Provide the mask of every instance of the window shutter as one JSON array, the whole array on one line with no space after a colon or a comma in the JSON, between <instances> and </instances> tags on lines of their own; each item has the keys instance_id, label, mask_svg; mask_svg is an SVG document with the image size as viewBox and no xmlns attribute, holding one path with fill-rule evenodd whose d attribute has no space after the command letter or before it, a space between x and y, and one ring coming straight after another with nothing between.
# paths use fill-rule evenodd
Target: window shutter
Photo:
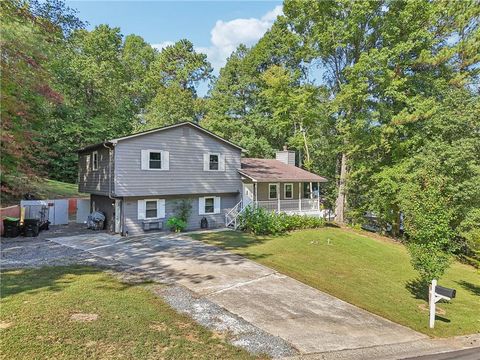
<instances>
[{"instance_id":1,"label":"window shutter","mask_svg":"<svg viewBox=\"0 0 480 360\"><path fill-rule=\"evenodd\" d=\"M199 200L199 215L204 215L205 213L205 199L204 197L200 197Z\"/></svg>"},{"instance_id":2,"label":"window shutter","mask_svg":"<svg viewBox=\"0 0 480 360\"><path fill-rule=\"evenodd\" d=\"M220 197L215 197L214 200L214 212L215 214L219 214L220 212Z\"/></svg>"},{"instance_id":3,"label":"window shutter","mask_svg":"<svg viewBox=\"0 0 480 360\"><path fill-rule=\"evenodd\" d=\"M138 205L138 220L144 220L146 216L146 204L145 200L139 200L137 201Z\"/></svg>"},{"instance_id":4,"label":"window shutter","mask_svg":"<svg viewBox=\"0 0 480 360\"><path fill-rule=\"evenodd\" d=\"M204 171L208 171L209 169L209 154L207 153L208 154L204 154L203 156L204 162L203 160L204 166Z\"/></svg>"},{"instance_id":5,"label":"window shutter","mask_svg":"<svg viewBox=\"0 0 480 360\"><path fill-rule=\"evenodd\" d=\"M162 170L169 170L169 151L162 151Z\"/></svg>"},{"instance_id":6,"label":"window shutter","mask_svg":"<svg viewBox=\"0 0 480 360\"><path fill-rule=\"evenodd\" d=\"M160 218L165 218L165 199L158 199L157 202L157 217Z\"/></svg>"},{"instance_id":7,"label":"window shutter","mask_svg":"<svg viewBox=\"0 0 480 360\"><path fill-rule=\"evenodd\" d=\"M148 170L149 168L149 151L147 150L141 150L141 169L144 170Z\"/></svg>"},{"instance_id":8,"label":"window shutter","mask_svg":"<svg viewBox=\"0 0 480 360\"><path fill-rule=\"evenodd\" d=\"M224 154L220 154L219 157L219 170L221 171L225 171L225 156Z\"/></svg>"}]
</instances>

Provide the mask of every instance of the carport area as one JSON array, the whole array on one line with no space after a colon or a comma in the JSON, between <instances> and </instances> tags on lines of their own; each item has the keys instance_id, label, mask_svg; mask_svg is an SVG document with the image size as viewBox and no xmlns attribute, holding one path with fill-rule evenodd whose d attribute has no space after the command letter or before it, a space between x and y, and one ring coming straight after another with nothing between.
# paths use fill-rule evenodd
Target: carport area
<instances>
[{"instance_id":1,"label":"carport area","mask_svg":"<svg viewBox=\"0 0 480 360\"><path fill-rule=\"evenodd\" d=\"M415 342L427 337L412 330L374 315L254 262L201 242L193 240L186 235L179 236L160 234L127 238L106 234L90 234L52 238L54 242L77 249L89 252L93 255L112 261L117 261L147 271L160 281L181 284L198 295L215 303L259 328L288 342L302 354L308 354Z\"/></svg>"}]
</instances>

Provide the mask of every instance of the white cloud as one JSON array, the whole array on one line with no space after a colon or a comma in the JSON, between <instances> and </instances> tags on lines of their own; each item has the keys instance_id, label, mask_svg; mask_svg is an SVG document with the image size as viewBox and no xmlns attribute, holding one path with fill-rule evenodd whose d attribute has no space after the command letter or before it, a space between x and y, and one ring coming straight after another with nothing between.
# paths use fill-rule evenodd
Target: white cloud
<instances>
[{"instance_id":1,"label":"white cloud","mask_svg":"<svg viewBox=\"0 0 480 360\"><path fill-rule=\"evenodd\" d=\"M170 41L164 41L164 42L157 44L151 44L152 47L160 51L164 48L168 46L172 45L176 42Z\"/></svg>"},{"instance_id":2,"label":"white cloud","mask_svg":"<svg viewBox=\"0 0 480 360\"><path fill-rule=\"evenodd\" d=\"M270 28L277 17L282 14L282 6L278 5L260 18L236 19L229 21L218 20L211 31L211 44L209 47L197 48L197 50L206 54L213 67L218 71L225 63L227 58L240 44L244 44L250 46L256 43L265 33Z\"/></svg>"},{"instance_id":3,"label":"white cloud","mask_svg":"<svg viewBox=\"0 0 480 360\"><path fill-rule=\"evenodd\" d=\"M195 50L205 54L217 73L221 67L225 65L227 59L230 55L240 44L244 44L248 46L254 45L270 28L277 17L282 14L282 6L278 5L273 9L265 14L260 18L247 18L249 19L240 18L228 21L218 20L217 21L211 31L210 46L204 47L196 47ZM174 44L174 41L165 41L159 44L152 44L152 47L160 50L167 46Z\"/></svg>"}]
</instances>

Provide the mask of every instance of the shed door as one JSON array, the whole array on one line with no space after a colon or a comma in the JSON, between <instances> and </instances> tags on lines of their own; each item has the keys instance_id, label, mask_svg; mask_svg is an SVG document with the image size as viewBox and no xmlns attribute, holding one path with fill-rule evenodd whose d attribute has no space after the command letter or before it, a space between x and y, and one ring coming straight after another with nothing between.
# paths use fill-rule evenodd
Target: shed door
<instances>
[{"instance_id":1,"label":"shed door","mask_svg":"<svg viewBox=\"0 0 480 360\"><path fill-rule=\"evenodd\" d=\"M90 213L90 200L88 199L77 199L76 212L76 223L85 223L87 220L88 216Z\"/></svg>"}]
</instances>

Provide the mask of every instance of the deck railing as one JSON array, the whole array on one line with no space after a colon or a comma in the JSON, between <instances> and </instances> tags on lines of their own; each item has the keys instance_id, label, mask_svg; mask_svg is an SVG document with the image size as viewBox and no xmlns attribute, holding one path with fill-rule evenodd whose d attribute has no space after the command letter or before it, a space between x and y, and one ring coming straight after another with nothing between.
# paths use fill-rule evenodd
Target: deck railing
<instances>
[{"instance_id":1,"label":"deck railing","mask_svg":"<svg viewBox=\"0 0 480 360\"><path fill-rule=\"evenodd\" d=\"M305 212L320 211L320 207L321 199L315 198L317 199L302 199L280 200L256 201L257 206L261 207L269 211L282 212Z\"/></svg>"}]
</instances>

